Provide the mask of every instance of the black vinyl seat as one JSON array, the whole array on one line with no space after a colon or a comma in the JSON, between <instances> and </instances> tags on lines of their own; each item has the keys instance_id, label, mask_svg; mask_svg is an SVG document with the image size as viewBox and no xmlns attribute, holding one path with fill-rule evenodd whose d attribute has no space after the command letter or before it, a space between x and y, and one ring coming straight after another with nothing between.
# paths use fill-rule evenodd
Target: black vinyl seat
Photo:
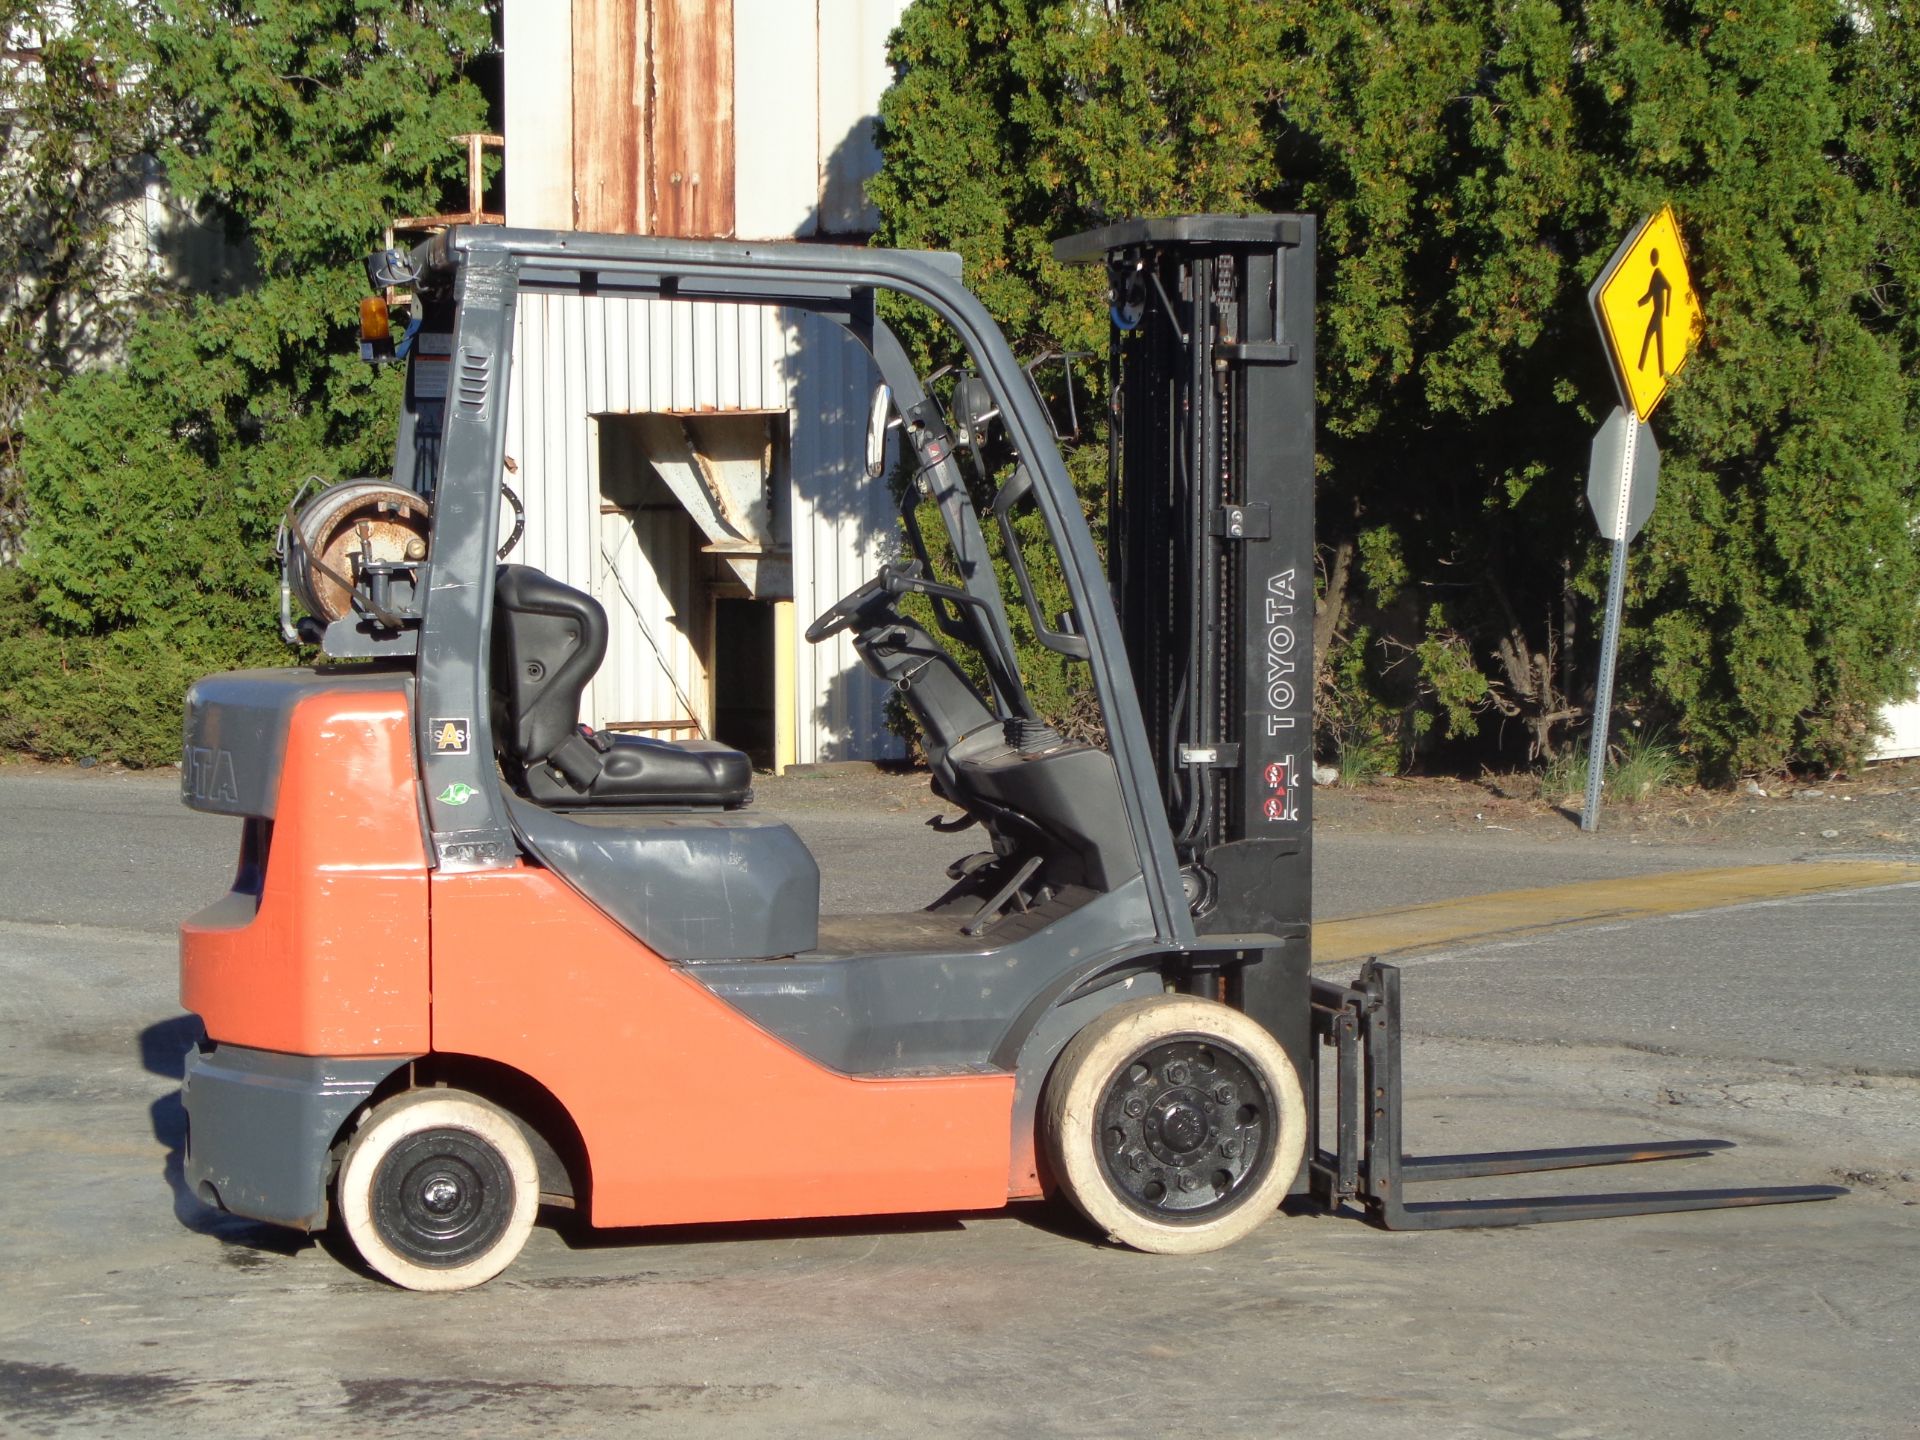
<instances>
[{"instance_id":1,"label":"black vinyl seat","mask_svg":"<svg viewBox=\"0 0 1920 1440\"><path fill-rule=\"evenodd\" d=\"M508 774L530 799L544 806L741 806L751 799L752 764L744 753L713 741L667 742L647 737L592 731L578 723L581 695L605 657L610 629L604 608L591 597L525 565L501 565L496 570L492 675L495 740Z\"/></svg>"}]
</instances>

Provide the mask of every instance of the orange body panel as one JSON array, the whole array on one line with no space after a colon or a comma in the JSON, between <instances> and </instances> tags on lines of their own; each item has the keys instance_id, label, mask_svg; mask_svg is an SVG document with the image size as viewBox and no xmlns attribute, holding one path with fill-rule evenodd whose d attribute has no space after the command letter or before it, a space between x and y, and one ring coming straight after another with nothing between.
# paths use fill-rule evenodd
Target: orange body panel
<instances>
[{"instance_id":1,"label":"orange body panel","mask_svg":"<svg viewBox=\"0 0 1920 1440\"><path fill-rule=\"evenodd\" d=\"M426 1052L429 1046L428 871L422 838L417 773L406 697L396 691L310 696L292 710L264 883L258 898L239 889L183 924L181 932L181 1002L204 1019L209 1037L223 1043L291 1053L347 1057Z\"/></svg>"},{"instance_id":2,"label":"orange body panel","mask_svg":"<svg viewBox=\"0 0 1920 1440\"><path fill-rule=\"evenodd\" d=\"M1006 1202L1013 1077L1005 1073L898 1079L848 1077L821 1066L771 1035L636 941L550 873L523 868L433 876L433 1048L496 1059L539 1079L569 1111L585 1140L592 1173L592 1222L603 1226L724 1221L992 1207Z\"/></svg>"}]
</instances>

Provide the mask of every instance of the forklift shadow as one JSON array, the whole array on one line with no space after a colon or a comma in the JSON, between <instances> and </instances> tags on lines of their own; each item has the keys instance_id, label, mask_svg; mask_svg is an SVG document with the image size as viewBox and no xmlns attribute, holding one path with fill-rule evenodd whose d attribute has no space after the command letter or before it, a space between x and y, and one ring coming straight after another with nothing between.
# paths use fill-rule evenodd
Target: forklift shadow
<instances>
[{"instance_id":1,"label":"forklift shadow","mask_svg":"<svg viewBox=\"0 0 1920 1440\"><path fill-rule=\"evenodd\" d=\"M699 1244L734 1244L840 1238L951 1234L964 1231L969 1221L1010 1220L1045 1233L1099 1249L1108 1243L1066 1204L1047 1201L1022 1201L997 1209L911 1214L890 1214L653 1227L595 1229L574 1211L551 1209L542 1216L571 1251Z\"/></svg>"},{"instance_id":2,"label":"forklift shadow","mask_svg":"<svg viewBox=\"0 0 1920 1440\"><path fill-rule=\"evenodd\" d=\"M178 1088L156 1098L148 1110L154 1138L167 1148L162 1174L172 1192L174 1217L187 1230L214 1238L231 1247L225 1258L244 1268L261 1262L265 1254L287 1257L311 1246L313 1239L296 1231L231 1216L201 1201L184 1182L184 1163L187 1117ZM143 1067L153 1074L177 1081L183 1078L186 1052L201 1038L200 1020L193 1015L179 1015L152 1024L139 1033L137 1044Z\"/></svg>"},{"instance_id":3,"label":"forklift shadow","mask_svg":"<svg viewBox=\"0 0 1920 1440\"><path fill-rule=\"evenodd\" d=\"M139 1033L138 1046L143 1067L150 1073L178 1081L184 1077L186 1053L200 1041L203 1032L199 1018L190 1014L180 1014L151 1025Z\"/></svg>"}]
</instances>

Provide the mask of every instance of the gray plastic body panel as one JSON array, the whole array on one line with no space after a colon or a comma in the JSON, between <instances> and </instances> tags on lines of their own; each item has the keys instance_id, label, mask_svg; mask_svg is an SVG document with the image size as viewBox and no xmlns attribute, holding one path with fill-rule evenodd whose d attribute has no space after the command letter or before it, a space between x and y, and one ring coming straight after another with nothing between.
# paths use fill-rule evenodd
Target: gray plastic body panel
<instances>
[{"instance_id":1,"label":"gray plastic body panel","mask_svg":"<svg viewBox=\"0 0 1920 1440\"><path fill-rule=\"evenodd\" d=\"M962 804L981 799L1003 810L1018 813L1045 832L1054 849L1043 878L1053 884L1083 884L1101 891L1115 890L1141 873L1111 757L1105 752L1085 745L1070 745L1031 755L1001 743L956 757L956 800Z\"/></svg>"},{"instance_id":2,"label":"gray plastic body panel","mask_svg":"<svg viewBox=\"0 0 1920 1440\"><path fill-rule=\"evenodd\" d=\"M1004 947L940 953L864 954L847 957L799 957L772 963L711 963L691 967L696 978L759 1024L822 1064L848 1074L951 1073L995 1064L994 1056L1034 1001L1065 974L1129 948L1155 950L1153 920L1143 879L1137 877L1112 893L1098 897L1023 940Z\"/></svg>"},{"instance_id":3,"label":"gray plastic body panel","mask_svg":"<svg viewBox=\"0 0 1920 1440\"><path fill-rule=\"evenodd\" d=\"M817 862L789 825L748 813L603 812L572 817L549 812L509 794L507 803L515 832L534 855L599 909L664 958L677 961L768 958L812 950L818 933L820 879Z\"/></svg>"},{"instance_id":4,"label":"gray plastic body panel","mask_svg":"<svg viewBox=\"0 0 1920 1440\"><path fill-rule=\"evenodd\" d=\"M291 712L300 701L321 693L400 691L411 700L413 680L408 669L359 665L339 670L299 667L238 671L207 676L191 686L186 697L181 785L183 803L196 810L242 817L274 818Z\"/></svg>"},{"instance_id":5,"label":"gray plastic body panel","mask_svg":"<svg viewBox=\"0 0 1920 1440\"><path fill-rule=\"evenodd\" d=\"M331 1147L348 1119L386 1079L415 1056L350 1059L293 1055L219 1044L209 1052L189 1051L181 1091L189 1122L184 1171L187 1185L203 1200L238 1216L311 1231L325 1227Z\"/></svg>"}]
</instances>

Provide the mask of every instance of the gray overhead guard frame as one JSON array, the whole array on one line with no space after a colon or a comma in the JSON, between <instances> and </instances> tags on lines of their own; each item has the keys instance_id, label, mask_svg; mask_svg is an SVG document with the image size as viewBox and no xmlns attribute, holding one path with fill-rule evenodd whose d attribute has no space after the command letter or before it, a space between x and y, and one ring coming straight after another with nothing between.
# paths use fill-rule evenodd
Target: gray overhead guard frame
<instances>
[{"instance_id":1,"label":"gray overhead guard frame","mask_svg":"<svg viewBox=\"0 0 1920 1440\"><path fill-rule=\"evenodd\" d=\"M1179 943L1196 939L1166 826L1146 809L1157 785L1131 676L1104 574L1039 400L991 318L959 281L957 264L913 253L834 246L751 244L460 227L416 249L412 265L431 329L438 310L454 333L445 402L408 394L394 476L434 501L434 545L418 636L418 727L435 863L448 870L510 866L516 855L512 823L493 768L486 667L491 620L490 598L506 438L506 400L516 296L524 292L760 303L807 310L838 320L868 347L903 413L925 398L907 357L873 312L873 290L889 288L925 304L953 329L993 387L1013 442L1035 475L1034 498L1059 541L1061 558L1085 634L1157 933ZM981 539L966 584L1006 633L1004 605ZM463 754L434 753L425 731L432 719L470 716L474 738ZM457 807L436 798L457 783L476 792Z\"/></svg>"},{"instance_id":2,"label":"gray overhead guard frame","mask_svg":"<svg viewBox=\"0 0 1920 1440\"><path fill-rule=\"evenodd\" d=\"M415 285L425 328L452 333L445 398L420 393L411 365L394 478L433 499L434 539L418 627L397 638L396 656L417 651L415 722L434 864L451 871L512 866L526 837L494 769L487 664L516 297L524 293L720 301L799 308L837 320L869 348L903 415L927 399L902 349L874 311L876 287L922 302L950 326L991 388L1057 546L1100 703L1141 875L1127 887L1137 920L1109 925L1084 909L1071 918L1073 960L1029 998L986 1063L1027 1069L1111 999L1098 986L1158 966L1195 994L1224 995L1275 1032L1302 1070L1315 1127L1302 1184L1331 1209L1350 1202L1389 1227L1429 1228L1825 1198L1834 1186L1635 1195L1588 1201L1402 1204L1402 1184L1706 1153L1716 1141L1416 1160L1399 1154L1398 974L1371 965L1351 987L1308 978L1311 786L1312 408L1312 217L1199 217L1129 223L1060 242L1061 259L1107 262L1116 305L1112 544L1124 554L1111 592L1039 397L984 308L961 284L953 257L832 246L751 244L461 227L426 242L388 279ZM1001 638L1009 633L998 584L963 484L938 488L966 587ZM428 730L448 716L470 723L470 745L436 751ZM1320 1126L1321 1052L1335 1058L1331 1133ZM1172 548L1148 560L1140 538L1172 528ZM722 983L719 991L755 1014L746 989ZM1293 669L1301 678L1282 696L1270 683ZM922 448L922 465L952 459ZM1274 639L1281 617L1301 627Z\"/></svg>"}]
</instances>

